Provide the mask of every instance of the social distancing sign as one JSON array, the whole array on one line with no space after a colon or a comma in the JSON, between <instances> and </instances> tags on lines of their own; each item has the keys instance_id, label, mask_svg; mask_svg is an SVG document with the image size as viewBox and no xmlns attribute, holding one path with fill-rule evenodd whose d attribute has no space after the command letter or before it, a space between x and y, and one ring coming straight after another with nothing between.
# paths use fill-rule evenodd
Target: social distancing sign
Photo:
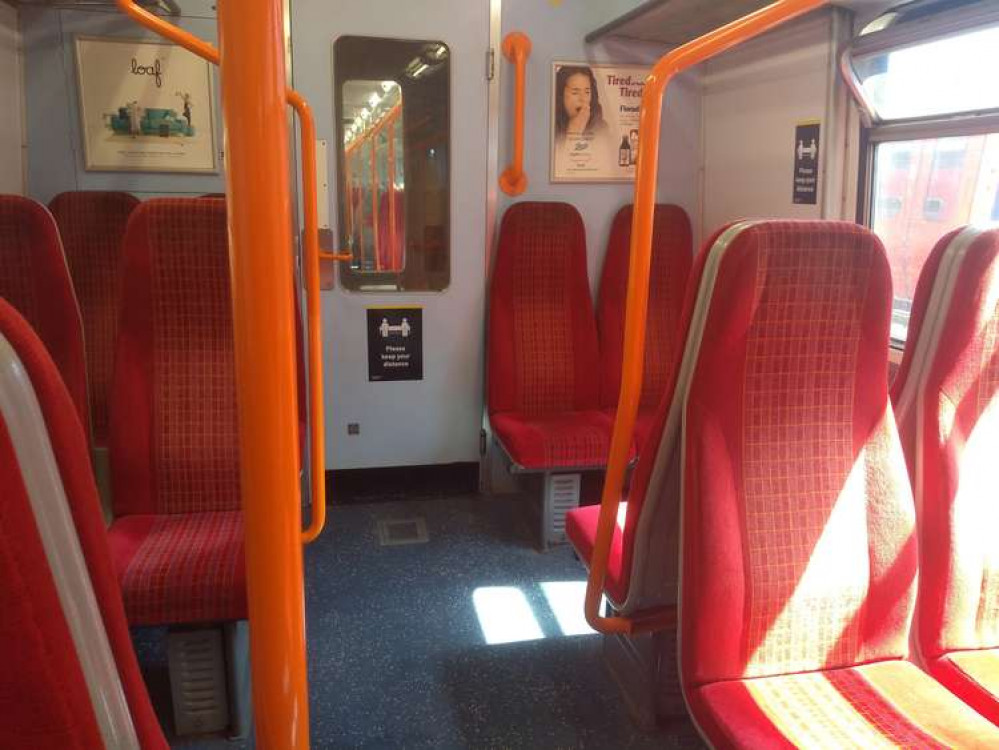
<instances>
[{"instance_id":1,"label":"social distancing sign","mask_svg":"<svg viewBox=\"0 0 999 750\"><path fill-rule=\"evenodd\" d=\"M817 205L818 183L820 144L820 123L816 121L798 123L795 130L793 193L793 203L801 205Z\"/></svg>"},{"instance_id":2,"label":"social distancing sign","mask_svg":"<svg viewBox=\"0 0 999 750\"><path fill-rule=\"evenodd\" d=\"M423 379L422 309L418 307L369 307L367 311L368 365L369 381L399 381Z\"/></svg>"}]
</instances>

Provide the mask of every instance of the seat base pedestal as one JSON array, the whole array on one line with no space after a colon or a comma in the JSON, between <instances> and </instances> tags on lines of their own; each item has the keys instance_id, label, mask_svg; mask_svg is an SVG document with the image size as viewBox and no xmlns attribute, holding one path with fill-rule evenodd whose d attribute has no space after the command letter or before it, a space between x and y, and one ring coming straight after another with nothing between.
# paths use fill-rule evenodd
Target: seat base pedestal
<instances>
[{"instance_id":1,"label":"seat base pedestal","mask_svg":"<svg viewBox=\"0 0 999 750\"><path fill-rule=\"evenodd\" d=\"M633 636L610 634L603 635L603 657L607 667L620 689L633 721L641 728L648 731L686 719L687 714L679 682L676 653L676 630Z\"/></svg>"}]
</instances>

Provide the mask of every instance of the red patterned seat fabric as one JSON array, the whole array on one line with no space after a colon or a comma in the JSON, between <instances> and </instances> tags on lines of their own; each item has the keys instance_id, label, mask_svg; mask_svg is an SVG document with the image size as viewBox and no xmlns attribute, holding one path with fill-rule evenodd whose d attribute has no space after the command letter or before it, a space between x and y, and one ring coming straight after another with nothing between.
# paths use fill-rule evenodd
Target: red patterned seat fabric
<instances>
[{"instance_id":1,"label":"red patterned seat fabric","mask_svg":"<svg viewBox=\"0 0 999 750\"><path fill-rule=\"evenodd\" d=\"M62 193L52 200L49 207L59 229L83 322L92 423L95 443L103 446L107 441L108 401L113 363L121 250L127 219L140 201L126 192L74 191Z\"/></svg>"},{"instance_id":2,"label":"red patterned seat fabric","mask_svg":"<svg viewBox=\"0 0 999 750\"><path fill-rule=\"evenodd\" d=\"M920 516L920 588L917 621L917 641L922 659L931 674L990 720L999 725L999 545L996 541L999 522L997 447L999 443L999 230L986 231L969 227L944 236L929 257L915 294L913 323L894 395Z\"/></svg>"},{"instance_id":3,"label":"red patterned seat fabric","mask_svg":"<svg viewBox=\"0 0 999 750\"><path fill-rule=\"evenodd\" d=\"M591 561L596 537L600 504L573 509L567 516L566 531L567 536L580 558L589 566ZM623 562L623 530L620 523L615 529L610 548L605 586L612 602L619 603L626 600L628 579ZM619 518L625 518L627 511L627 502L619 504Z\"/></svg>"},{"instance_id":4,"label":"red patterned seat fabric","mask_svg":"<svg viewBox=\"0 0 999 750\"><path fill-rule=\"evenodd\" d=\"M0 588L0 643L5 645L0 686L0 747L58 748L102 746L87 691L58 599L5 426L0 418L0 511L0 579L5 582ZM147 750L166 750L167 746L147 694L134 653L113 568L91 464L88 441L69 394L48 352L22 317L6 302L0 299L0 334L13 347L31 382L44 419L66 497L140 745Z\"/></svg>"},{"instance_id":5,"label":"red patterned seat fabric","mask_svg":"<svg viewBox=\"0 0 999 750\"><path fill-rule=\"evenodd\" d=\"M829 222L745 222L729 227L713 245L695 278L704 314L688 333L698 344L691 377L676 387L684 404L680 626L681 681L690 712L703 735L714 747L814 747L819 738L834 747L984 747L999 744L999 730L906 662L917 567L914 508L887 391L887 360L892 283L882 245L870 232L854 225Z\"/></svg>"},{"instance_id":6,"label":"red patterned seat fabric","mask_svg":"<svg viewBox=\"0 0 999 750\"><path fill-rule=\"evenodd\" d=\"M87 396L87 378L81 317L56 224L44 206L30 199L12 195L0 195L0 297L4 298L28 321L52 356L84 424L89 431L89 412Z\"/></svg>"},{"instance_id":7,"label":"red patterned seat fabric","mask_svg":"<svg viewBox=\"0 0 999 750\"><path fill-rule=\"evenodd\" d=\"M600 377L597 335L587 275L585 231L579 214L570 204L523 202L510 207L502 220L497 256L490 289L488 381L490 418L494 431L514 462L527 469L546 469L606 465L612 422L600 409Z\"/></svg>"},{"instance_id":8,"label":"red patterned seat fabric","mask_svg":"<svg viewBox=\"0 0 999 750\"><path fill-rule=\"evenodd\" d=\"M128 613L135 621L169 623L245 617L244 567L240 505L238 440L225 204L222 199L156 199L142 203L133 214L126 233L123 263L123 283L109 433L115 520L109 532Z\"/></svg>"},{"instance_id":9,"label":"red patterned seat fabric","mask_svg":"<svg viewBox=\"0 0 999 750\"><path fill-rule=\"evenodd\" d=\"M666 390L677 353L684 294L692 263L692 233L689 219L682 207L660 203L655 207L643 380L639 417L634 436L636 449L640 452L651 429L654 413ZM600 340L602 405L613 414L618 405L623 359L624 329L633 209L630 204L619 209L613 221L602 272L597 308L597 318Z\"/></svg>"},{"instance_id":10,"label":"red patterned seat fabric","mask_svg":"<svg viewBox=\"0 0 999 750\"><path fill-rule=\"evenodd\" d=\"M192 623L243 619L246 615L243 516L237 511L152 516L136 515L118 518L113 525L115 565L122 587L126 612L131 623L137 625L176 622Z\"/></svg>"}]
</instances>

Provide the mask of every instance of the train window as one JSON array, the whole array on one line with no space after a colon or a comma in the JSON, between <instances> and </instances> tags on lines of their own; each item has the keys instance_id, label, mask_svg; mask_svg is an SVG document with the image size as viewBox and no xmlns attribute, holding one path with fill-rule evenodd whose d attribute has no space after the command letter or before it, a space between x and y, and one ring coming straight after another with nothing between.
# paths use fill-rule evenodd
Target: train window
<instances>
[{"instance_id":1,"label":"train window","mask_svg":"<svg viewBox=\"0 0 999 750\"><path fill-rule=\"evenodd\" d=\"M992 72L999 69L999 26L993 26L926 42L856 57L853 61L853 68L869 107L878 121L920 118L988 110L999 107L999 79Z\"/></svg>"},{"instance_id":2,"label":"train window","mask_svg":"<svg viewBox=\"0 0 999 750\"><path fill-rule=\"evenodd\" d=\"M341 116L337 122L338 212L341 247L349 249L352 259L341 264L341 285L351 291L438 291L447 288L450 278L449 237L449 129L450 53L444 43L344 36L334 42L334 107Z\"/></svg>"},{"instance_id":3,"label":"train window","mask_svg":"<svg viewBox=\"0 0 999 750\"><path fill-rule=\"evenodd\" d=\"M999 132L972 136L882 142L875 145L871 219L871 226L884 243L891 263L895 293L895 304L891 334L896 342L905 342L909 309L921 268L937 240L949 230L966 224L999 225Z\"/></svg>"},{"instance_id":4,"label":"train window","mask_svg":"<svg viewBox=\"0 0 999 750\"><path fill-rule=\"evenodd\" d=\"M937 241L948 231L967 224L999 225L999 79L993 73L999 66L999 5L966 0L959 2L918 2L905 4L873 21L850 43L842 57L842 72L862 111L870 149L863 155L867 221L884 243L891 263L895 295L891 334L895 345L903 344L907 336L911 302L923 264Z\"/></svg>"}]
</instances>

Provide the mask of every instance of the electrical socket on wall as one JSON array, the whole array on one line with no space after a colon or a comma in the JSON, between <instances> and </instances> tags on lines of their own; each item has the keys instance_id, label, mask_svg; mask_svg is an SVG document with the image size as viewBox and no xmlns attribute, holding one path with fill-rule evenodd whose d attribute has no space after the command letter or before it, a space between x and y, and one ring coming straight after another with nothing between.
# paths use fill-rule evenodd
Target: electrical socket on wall
<instances>
[{"instance_id":1,"label":"electrical socket on wall","mask_svg":"<svg viewBox=\"0 0 999 750\"><path fill-rule=\"evenodd\" d=\"M353 436L360 435L360 424L356 422L352 422L347 424L347 434Z\"/></svg>"}]
</instances>

